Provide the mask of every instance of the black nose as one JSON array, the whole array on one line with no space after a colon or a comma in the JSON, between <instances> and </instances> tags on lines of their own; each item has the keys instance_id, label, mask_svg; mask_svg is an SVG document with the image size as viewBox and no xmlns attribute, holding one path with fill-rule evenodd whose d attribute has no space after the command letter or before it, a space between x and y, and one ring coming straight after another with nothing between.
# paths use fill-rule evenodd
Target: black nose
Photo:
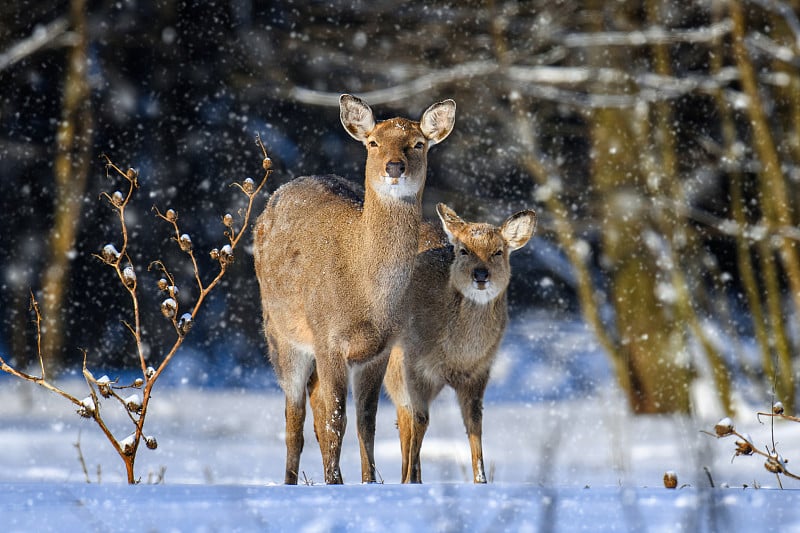
<instances>
[{"instance_id":1,"label":"black nose","mask_svg":"<svg viewBox=\"0 0 800 533\"><path fill-rule=\"evenodd\" d=\"M475 282L484 283L489 280L489 271L484 268L477 268L473 270L473 279Z\"/></svg>"},{"instance_id":2,"label":"black nose","mask_svg":"<svg viewBox=\"0 0 800 533\"><path fill-rule=\"evenodd\" d=\"M396 179L400 177L405 171L405 164L401 161L391 161L386 164L386 173L391 177Z\"/></svg>"}]
</instances>

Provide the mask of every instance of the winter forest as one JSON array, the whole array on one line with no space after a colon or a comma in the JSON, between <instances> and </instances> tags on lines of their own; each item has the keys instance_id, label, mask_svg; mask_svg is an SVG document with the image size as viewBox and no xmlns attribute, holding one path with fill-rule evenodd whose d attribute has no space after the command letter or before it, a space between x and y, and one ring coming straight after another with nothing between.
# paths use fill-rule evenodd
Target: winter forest
<instances>
[{"instance_id":1,"label":"winter forest","mask_svg":"<svg viewBox=\"0 0 800 533\"><path fill-rule=\"evenodd\" d=\"M423 206L425 218L434 220L437 201L453 207L466 219L500 224L514 212L533 208L539 217L535 238L511 257L510 323L501 355L506 377L489 388L485 401L525 405L574 400L612 389L631 418L711 416L711 422L694 420L691 431L713 430L715 418L749 419L780 401L786 416L797 413L800 283L800 6L794 0L445 1L399 3L383 0L335 2L11 0L0 7L0 219L0 356L14 368L59 379L82 379L81 369L131 381L143 358L157 368L168 352L172 360L159 387L280 392L266 353L252 251L252 225L274 189L298 176L331 172L361 182L365 150L341 128L338 96L347 92L367 101L379 118L418 117L431 103L452 98L457 104L456 128L446 141L430 150ZM131 300L104 255L104 244L122 242L112 191L128 189L127 167L135 169L138 190L125 204L129 258L137 267L142 342L132 335ZM177 322L165 319L158 261L183 282L179 301L204 301L191 332L177 327L180 345L171 357ZM229 263L207 253L241 230L242 239ZM206 297L193 281L197 271L210 280L221 264L226 274ZM189 231L197 253L194 267L175 240ZM253 214L241 229L222 220L226 212L240 218L250 204ZM247 187L261 183L266 153L272 162L263 190L251 195ZM3 373L0 387L35 388ZM304 459L320 462L312 436L308 435ZM275 402L274 432L282 431L283 406ZM577 343L563 349L566 332L580 331ZM733 446L715 448L726 465ZM531 377L544 369L557 375L548 380ZM394 418L390 404L377 416ZM167 210L178 212L179 231Z\"/></svg>"}]
</instances>

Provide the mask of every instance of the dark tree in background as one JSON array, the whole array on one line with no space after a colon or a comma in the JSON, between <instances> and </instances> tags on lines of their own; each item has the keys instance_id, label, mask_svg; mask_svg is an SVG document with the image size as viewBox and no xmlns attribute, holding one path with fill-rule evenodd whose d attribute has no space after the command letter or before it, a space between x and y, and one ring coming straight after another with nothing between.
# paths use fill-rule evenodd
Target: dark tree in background
<instances>
[{"instance_id":1,"label":"dark tree in background","mask_svg":"<svg viewBox=\"0 0 800 533\"><path fill-rule=\"evenodd\" d=\"M363 96L381 116L416 115L433 99L454 98L460 106L454 136L432 156L425 196L426 212L438 201L448 202L467 218L498 222L515 210L533 206L541 214L540 232L530 251L515 257L512 311L538 307L554 316L580 312L608 356L609 364L635 412L685 412L691 409L691 384L699 374L714 381L722 410L732 410L731 386L745 381L766 398L773 390L790 407L795 395L796 312L800 309L800 260L797 249L800 113L800 24L795 3L782 1L512 2L248 2L7 2L0 9L0 162L2 209L0 349L29 358L28 290L45 291L48 270L63 260L63 303L55 309L65 338L50 354L66 368L79 359L79 346L111 365L122 365L120 344L126 341L115 296L104 288L101 266L89 256L99 248L107 220L93 202L105 181L100 153L138 168L146 194L137 212L146 213L151 204L168 205L199 224L194 231L211 237L227 184L259 172L253 135L260 132L276 164L274 187L298 174L332 172L359 179L364 153L340 129L336 99L343 91ZM259 304L249 256L234 264L224 292L213 301L192 356L211 360L219 370L209 381L242 383L249 369L263 364ZM70 125L88 152L85 186L76 159L71 177L60 170L65 128ZM137 223L138 237L155 251L166 244L144 215ZM71 249L54 244L67 212L77 226ZM78 54L85 55L85 94L73 73ZM83 200L68 211L63 193Z\"/></svg>"}]
</instances>

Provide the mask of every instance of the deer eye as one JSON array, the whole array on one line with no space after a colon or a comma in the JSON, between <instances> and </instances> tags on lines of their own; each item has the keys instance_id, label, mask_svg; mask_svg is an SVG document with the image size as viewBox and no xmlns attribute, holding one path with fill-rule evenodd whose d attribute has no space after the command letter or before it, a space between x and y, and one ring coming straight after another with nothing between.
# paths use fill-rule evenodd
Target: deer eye
<instances>
[{"instance_id":1,"label":"deer eye","mask_svg":"<svg viewBox=\"0 0 800 533\"><path fill-rule=\"evenodd\" d=\"M492 255L497 256L501 256L503 255L503 251L502 249L499 249Z\"/></svg>"},{"instance_id":2,"label":"deer eye","mask_svg":"<svg viewBox=\"0 0 800 533\"><path fill-rule=\"evenodd\" d=\"M414 147L414 148L420 150L424 148L425 144L424 142L420 141L419 143L418 141Z\"/></svg>"},{"instance_id":3,"label":"deer eye","mask_svg":"<svg viewBox=\"0 0 800 533\"><path fill-rule=\"evenodd\" d=\"M375 148L373 147L378 147L378 143L376 141L372 140L370 141L369 142L369 146Z\"/></svg>"},{"instance_id":4,"label":"deer eye","mask_svg":"<svg viewBox=\"0 0 800 533\"><path fill-rule=\"evenodd\" d=\"M460 248L460 253L462 256L469 255L469 251L465 248Z\"/></svg>"}]
</instances>

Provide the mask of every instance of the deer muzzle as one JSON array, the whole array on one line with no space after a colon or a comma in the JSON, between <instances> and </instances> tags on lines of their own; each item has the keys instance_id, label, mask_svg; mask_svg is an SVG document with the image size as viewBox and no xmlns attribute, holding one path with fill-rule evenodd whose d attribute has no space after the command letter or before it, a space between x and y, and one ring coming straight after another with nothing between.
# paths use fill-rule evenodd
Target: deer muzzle
<instances>
[{"instance_id":1,"label":"deer muzzle","mask_svg":"<svg viewBox=\"0 0 800 533\"><path fill-rule=\"evenodd\" d=\"M472 273L473 282L479 290L484 290L490 279L490 275L488 269L484 268L475 268Z\"/></svg>"},{"instance_id":2,"label":"deer muzzle","mask_svg":"<svg viewBox=\"0 0 800 533\"><path fill-rule=\"evenodd\" d=\"M389 161L386 165L385 170L390 182L393 184L397 184L405 172L406 168L404 162L400 161Z\"/></svg>"}]
</instances>

